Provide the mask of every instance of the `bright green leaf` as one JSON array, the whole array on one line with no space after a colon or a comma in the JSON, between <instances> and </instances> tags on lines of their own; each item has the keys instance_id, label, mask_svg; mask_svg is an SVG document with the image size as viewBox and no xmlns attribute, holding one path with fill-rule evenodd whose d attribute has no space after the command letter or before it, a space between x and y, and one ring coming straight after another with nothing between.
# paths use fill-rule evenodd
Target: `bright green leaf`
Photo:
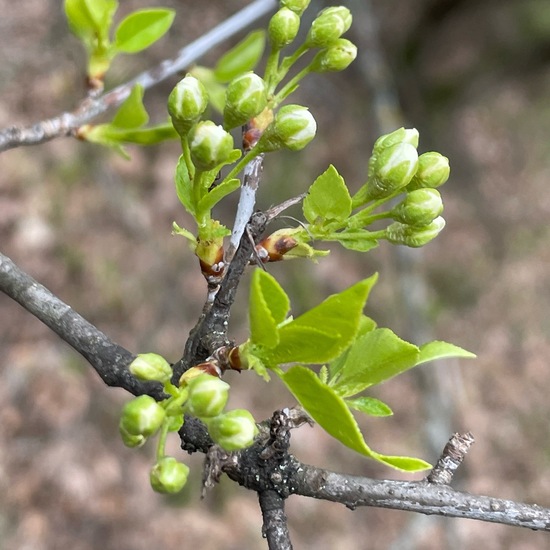
<instances>
[{"instance_id":1,"label":"bright green leaf","mask_svg":"<svg viewBox=\"0 0 550 550\"><path fill-rule=\"evenodd\" d=\"M430 361L448 358L475 358L476 355L450 343L439 341L433 341L420 346L420 356L417 364L421 364Z\"/></svg>"},{"instance_id":2,"label":"bright green leaf","mask_svg":"<svg viewBox=\"0 0 550 550\"><path fill-rule=\"evenodd\" d=\"M383 402L373 397L362 396L354 399L346 399L345 401L348 406L353 409L371 416L381 417L393 415L393 412L389 406Z\"/></svg>"},{"instance_id":3,"label":"bright green leaf","mask_svg":"<svg viewBox=\"0 0 550 550\"><path fill-rule=\"evenodd\" d=\"M379 243L377 239L373 239L372 235L369 231L357 229L347 229L343 231L331 234L330 237L331 240L337 240L344 247L350 250L361 252L366 252L378 247Z\"/></svg>"},{"instance_id":4,"label":"bright green leaf","mask_svg":"<svg viewBox=\"0 0 550 550\"><path fill-rule=\"evenodd\" d=\"M417 364L420 353L417 347L401 339L388 329L382 328L368 332L355 341L349 351L344 365L340 367L336 377L331 380L330 384L341 396L345 397L357 394L368 387L382 382L413 367Z\"/></svg>"},{"instance_id":5,"label":"bright green leaf","mask_svg":"<svg viewBox=\"0 0 550 550\"><path fill-rule=\"evenodd\" d=\"M142 101L144 92L143 87L139 85L135 85L132 89L130 94L117 111L111 123L114 126L118 128L129 129L139 128L140 127L147 123L149 118Z\"/></svg>"},{"instance_id":6,"label":"bright green leaf","mask_svg":"<svg viewBox=\"0 0 550 550\"><path fill-rule=\"evenodd\" d=\"M260 269L255 271L260 274L257 276L260 283L262 293L264 297L275 322L279 325L285 320L290 309L290 302L286 293L273 276L266 272Z\"/></svg>"},{"instance_id":7,"label":"bright green leaf","mask_svg":"<svg viewBox=\"0 0 550 550\"><path fill-rule=\"evenodd\" d=\"M343 179L339 174L334 166L330 165L328 169L316 179L310 188L306 197L303 202L303 213L308 222L312 224L323 224L328 221L342 221L348 218L351 212L351 197Z\"/></svg>"},{"instance_id":8,"label":"bright green leaf","mask_svg":"<svg viewBox=\"0 0 550 550\"><path fill-rule=\"evenodd\" d=\"M263 361L257 356L252 352L244 354L246 360L248 364L248 368L256 372L260 376L267 382L271 381L270 380L270 376L267 368ZM241 354L243 353L240 348L239 350Z\"/></svg>"},{"instance_id":9,"label":"bright green leaf","mask_svg":"<svg viewBox=\"0 0 550 550\"><path fill-rule=\"evenodd\" d=\"M87 48L91 48L95 32L95 23L88 10L85 0L65 0L64 7L69 26L72 32L86 44Z\"/></svg>"},{"instance_id":10,"label":"bright green leaf","mask_svg":"<svg viewBox=\"0 0 550 550\"><path fill-rule=\"evenodd\" d=\"M219 201L240 187L240 180L236 178L233 178L222 183L216 186L210 191L199 201L198 210L202 212L210 211Z\"/></svg>"},{"instance_id":11,"label":"bright green leaf","mask_svg":"<svg viewBox=\"0 0 550 550\"><path fill-rule=\"evenodd\" d=\"M122 20L118 26L115 33L115 46L116 50L127 53L135 53L145 49L158 40L167 32L171 25L175 16L174 10L162 8L156 9L147 9L135 11Z\"/></svg>"},{"instance_id":12,"label":"bright green leaf","mask_svg":"<svg viewBox=\"0 0 550 550\"><path fill-rule=\"evenodd\" d=\"M267 348L274 348L279 342L279 335L277 325L270 308L262 287L262 282L271 281L272 277L260 269L256 269L253 273L251 281L249 308L250 339L251 343L264 346Z\"/></svg>"},{"instance_id":13,"label":"bright green leaf","mask_svg":"<svg viewBox=\"0 0 550 550\"><path fill-rule=\"evenodd\" d=\"M298 363L321 363L329 361L341 353L341 336L335 332L330 333L308 326L297 326L292 322L279 328L279 344L273 349L266 351L265 361L271 366L275 366L279 364L295 362Z\"/></svg>"},{"instance_id":14,"label":"bright green leaf","mask_svg":"<svg viewBox=\"0 0 550 550\"><path fill-rule=\"evenodd\" d=\"M195 216L194 206L192 192L193 194L192 184L186 164L183 155L181 155L177 165L175 177L176 193L181 203L192 216Z\"/></svg>"},{"instance_id":15,"label":"bright green leaf","mask_svg":"<svg viewBox=\"0 0 550 550\"><path fill-rule=\"evenodd\" d=\"M119 130L117 133L121 142L143 145L154 145L164 141L178 139L179 137L171 122L160 125L144 128L124 130Z\"/></svg>"},{"instance_id":16,"label":"bright green leaf","mask_svg":"<svg viewBox=\"0 0 550 550\"><path fill-rule=\"evenodd\" d=\"M175 222L173 222L172 229L172 234L182 236L187 239L188 239L194 250L197 245L197 239L195 235L186 229L181 227Z\"/></svg>"},{"instance_id":17,"label":"bright green leaf","mask_svg":"<svg viewBox=\"0 0 550 550\"><path fill-rule=\"evenodd\" d=\"M233 48L220 58L214 70L215 76L219 82L228 82L237 76L245 72L253 70L259 61L263 53L265 46L265 31L260 30L252 32Z\"/></svg>"},{"instance_id":18,"label":"bright green leaf","mask_svg":"<svg viewBox=\"0 0 550 550\"><path fill-rule=\"evenodd\" d=\"M416 471L430 468L429 464L422 460L414 458L382 455L372 450L366 443L356 421L345 402L333 389L322 382L312 370L301 366L294 366L285 373L279 374L286 386L306 411L325 431L348 447L359 453L398 469L406 471Z\"/></svg>"}]
</instances>

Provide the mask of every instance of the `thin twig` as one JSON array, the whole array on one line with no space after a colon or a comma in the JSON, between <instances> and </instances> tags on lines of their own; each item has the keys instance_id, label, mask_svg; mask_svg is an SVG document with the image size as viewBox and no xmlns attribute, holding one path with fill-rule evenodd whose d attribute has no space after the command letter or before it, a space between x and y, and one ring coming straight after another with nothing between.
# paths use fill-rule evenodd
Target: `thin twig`
<instances>
[{"instance_id":1,"label":"thin twig","mask_svg":"<svg viewBox=\"0 0 550 550\"><path fill-rule=\"evenodd\" d=\"M45 324L86 359L108 386L121 387L135 395L147 393L159 399L164 395L160 384L140 382L128 371L128 367L136 356L111 340L102 332L77 313L70 307L18 267L11 259L0 253L0 290L16 301L30 313Z\"/></svg>"},{"instance_id":2,"label":"thin twig","mask_svg":"<svg viewBox=\"0 0 550 550\"><path fill-rule=\"evenodd\" d=\"M134 85L138 84L147 89L182 71L211 49L240 31L275 8L277 4L275 0L256 0L230 17L193 42L181 49L174 59L165 60L155 67L140 74L131 80L97 97L88 97L81 102L74 111L65 113L50 119L39 122L30 126L13 126L0 130L0 152L19 146L36 145L60 137L70 135L77 129L112 107L120 105L129 95Z\"/></svg>"},{"instance_id":3,"label":"thin twig","mask_svg":"<svg viewBox=\"0 0 550 550\"><path fill-rule=\"evenodd\" d=\"M276 491L270 490L258 493L260 506L262 512L263 520L262 534L267 540L269 550L292 550L293 547L290 538L288 527L287 518L284 511L284 500Z\"/></svg>"}]
</instances>

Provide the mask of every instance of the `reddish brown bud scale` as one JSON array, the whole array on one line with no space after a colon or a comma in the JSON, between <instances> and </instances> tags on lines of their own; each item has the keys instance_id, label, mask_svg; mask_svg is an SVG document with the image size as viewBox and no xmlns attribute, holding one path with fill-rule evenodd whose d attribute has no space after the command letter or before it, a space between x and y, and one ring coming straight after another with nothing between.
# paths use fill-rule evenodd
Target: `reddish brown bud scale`
<instances>
[{"instance_id":1,"label":"reddish brown bud scale","mask_svg":"<svg viewBox=\"0 0 550 550\"><path fill-rule=\"evenodd\" d=\"M242 363L238 347L233 347L227 355L229 367L233 370L240 372L243 368L243 363Z\"/></svg>"},{"instance_id":2,"label":"reddish brown bud scale","mask_svg":"<svg viewBox=\"0 0 550 550\"><path fill-rule=\"evenodd\" d=\"M276 232L260 242L256 249L260 258L263 262L272 261L280 261L286 253L296 247L299 243L294 238L287 235L278 235ZM267 252L267 257L264 261L263 255L264 257Z\"/></svg>"},{"instance_id":3,"label":"reddish brown bud scale","mask_svg":"<svg viewBox=\"0 0 550 550\"><path fill-rule=\"evenodd\" d=\"M207 374L221 378L222 374L222 370L216 361L208 361L195 365L194 369L195 368L202 371Z\"/></svg>"},{"instance_id":4,"label":"reddish brown bud scale","mask_svg":"<svg viewBox=\"0 0 550 550\"><path fill-rule=\"evenodd\" d=\"M213 261L206 261L199 257L199 260L201 271L208 283L217 284L222 280L225 270L225 264L223 261L224 251L223 247L219 247L213 256Z\"/></svg>"}]
</instances>

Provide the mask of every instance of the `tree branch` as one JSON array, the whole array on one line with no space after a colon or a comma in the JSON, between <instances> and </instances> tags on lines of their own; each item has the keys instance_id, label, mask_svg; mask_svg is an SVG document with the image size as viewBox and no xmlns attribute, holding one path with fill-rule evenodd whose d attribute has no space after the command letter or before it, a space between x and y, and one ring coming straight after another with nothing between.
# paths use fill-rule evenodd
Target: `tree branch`
<instances>
[{"instance_id":1,"label":"tree branch","mask_svg":"<svg viewBox=\"0 0 550 550\"><path fill-rule=\"evenodd\" d=\"M0 253L0 290L17 302L29 312L46 325L84 357L92 366L108 386L121 387L135 395L146 393L161 400L163 396L161 385L154 383L142 383L129 372L128 367L136 356L111 340L102 332L22 270L8 257Z\"/></svg>"},{"instance_id":2,"label":"tree branch","mask_svg":"<svg viewBox=\"0 0 550 550\"><path fill-rule=\"evenodd\" d=\"M269 550L292 550L293 547L290 539L287 522L287 518L284 511L284 500L276 491L270 490L259 492L259 502L263 518L263 523L262 534L267 539Z\"/></svg>"},{"instance_id":3,"label":"tree branch","mask_svg":"<svg viewBox=\"0 0 550 550\"><path fill-rule=\"evenodd\" d=\"M83 100L75 110L29 126L13 126L0 130L0 152L19 146L39 144L60 137L69 135L81 126L111 108L119 105L128 97L134 85L139 84L147 89L182 71L212 48L245 28L259 18L273 10L277 4L275 0L256 0L249 5L233 15L190 44L180 50L174 59L165 60L155 67L140 74L131 80L98 97L89 97Z\"/></svg>"}]
</instances>

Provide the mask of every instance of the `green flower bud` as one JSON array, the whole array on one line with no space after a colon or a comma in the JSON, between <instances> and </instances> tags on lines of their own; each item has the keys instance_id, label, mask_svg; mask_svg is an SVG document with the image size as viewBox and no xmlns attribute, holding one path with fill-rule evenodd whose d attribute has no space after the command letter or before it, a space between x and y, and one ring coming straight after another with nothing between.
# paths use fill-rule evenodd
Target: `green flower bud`
<instances>
[{"instance_id":1,"label":"green flower bud","mask_svg":"<svg viewBox=\"0 0 550 550\"><path fill-rule=\"evenodd\" d=\"M265 81L253 72L249 72L239 76L232 80L227 88L225 97L224 118L224 128L229 129L242 125L258 114L263 111L267 103L267 91Z\"/></svg>"},{"instance_id":2,"label":"green flower bud","mask_svg":"<svg viewBox=\"0 0 550 550\"><path fill-rule=\"evenodd\" d=\"M427 188L414 190L408 193L404 200L391 210L391 215L394 220L405 224L417 226L427 226L443 212L443 204L440 193L434 189Z\"/></svg>"},{"instance_id":3,"label":"green flower bud","mask_svg":"<svg viewBox=\"0 0 550 550\"><path fill-rule=\"evenodd\" d=\"M344 39L338 39L327 48L317 53L311 64L311 70L318 73L342 71L348 67L356 57L357 53L357 48L351 41Z\"/></svg>"},{"instance_id":4,"label":"green flower bud","mask_svg":"<svg viewBox=\"0 0 550 550\"><path fill-rule=\"evenodd\" d=\"M375 200L387 197L408 185L412 178L416 172L418 164L418 155L414 146L404 142L393 145L382 150L369 167L369 179L367 183L367 194L368 200Z\"/></svg>"},{"instance_id":5,"label":"green flower bud","mask_svg":"<svg viewBox=\"0 0 550 550\"><path fill-rule=\"evenodd\" d=\"M228 159L233 148L233 137L220 126L211 121L200 121L193 129L188 137L192 161L198 170L207 171L212 170Z\"/></svg>"},{"instance_id":6,"label":"green flower bud","mask_svg":"<svg viewBox=\"0 0 550 550\"><path fill-rule=\"evenodd\" d=\"M407 129L402 127L388 134L380 136L376 141L373 148L373 154L379 154L384 149L400 143L407 143L417 148L419 140L419 133L415 128Z\"/></svg>"},{"instance_id":7,"label":"green flower bud","mask_svg":"<svg viewBox=\"0 0 550 550\"><path fill-rule=\"evenodd\" d=\"M280 0L280 4L281 8L287 8L295 13L300 16L307 8L311 0Z\"/></svg>"},{"instance_id":8,"label":"green flower bud","mask_svg":"<svg viewBox=\"0 0 550 550\"><path fill-rule=\"evenodd\" d=\"M286 148L295 151L301 150L314 138L317 127L315 120L306 107L295 105L288 105L281 108L276 115L274 120L261 137L259 141L259 148L264 152L268 152Z\"/></svg>"},{"instance_id":9,"label":"green flower bud","mask_svg":"<svg viewBox=\"0 0 550 550\"><path fill-rule=\"evenodd\" d=\"M145 443L146 439L143 435L135 435L129 434L120 424L119 431L124 445L130 448L136 448L141 446Z\"/></svg>"},{"instance_id":10,"label":"green flower bud","mask_svg":"<svg viewBox=\"0 0 550 550\"><path fill-rule=\"evenodd\" d=\"M128 402L123 408L119 426L121 433L124 432L131 435L149 437L159 429L165 418L165 409L160 405L151 397L147 395L141 395Z\"/></svg>"},{"instance_id":11,"label":"green flower bud","mask_svg":"<svg viewBox=\"0 0 550 550\"><path fill-rule=\"evenodd\" d=\"M186 464L179 462L173 457L164 457L155 464L150 473L150 483L154 491L165 494L174 494L179 492L186 484L189 472L189 468Z\"/></svg>"},{"instance_id":12,"label":"green flower bud","mask_svg":"<svg viewBox=\"0 0 550 550\"><path fill-rule=\"evenodd\" d=\"M412 190L422 188L436 188L442 185L448 180L450 172L449 159L437 152L427 152L419 156L419 162L417 171L415 175L408 186L408 190Z\"/></svg>"},{"instance_id":13,"label":"green flower bud","mask_svg":"<svg viewBox=\"0 0 550 550\"><path fill-rule=\"evenodd\" d=\"M191 75L188 75L181 80L171 92L168 101L168 109L174 127L181 137L185 137L191 128L198 120L207 107L208 101L208 95L205 88L200 81Z\"/></svg>"},{"instance_id":14,"label":"green flower bud","mask_svg":"<svg viewBox=\"0 0 550 550\"><path fill-rule=\"evenodd\" d=\"M350 10L343 6L334 6L322 10L313 22L306 38L305 45L309 48L325 48L330 46L346 32L350 28L352 21L352 16Z\"/></svg>"},{"instance_id":15,"label":"green flower bud","mask_svg":"<svg viewBox=\"0 0 550 550\"><path fill-rule=\"evenodd\" d=\"M229 452L243 449L250 446L253 442L258 430L254 419L249 411L242 409L235 409L214 418L208 422L208 428L213 441Z\"/></svg>"},{"instance_id":16,"label":"green flower bud","mask_svg":"<svg viewBox=\"0 0 550 550\"><path fill-rule=\"evenodd\" d=\"M288 45L294 40L298 32L300 24L300 18L298 14L288 8L284 7L274 14L269 23L268 30L269 39L274 50L279 50Z\"/></svg>"},{"instance_id":17,"label":"green flower bud","mask_svg":"<svg viewBox=\"0 0 550 550\"><path fill-rule=\"evenodd\" d=\"M228 400L230 385L218 378L218 377L207 374L203 374L199 376L191 379L188 381L189 396L185 406L188 413L199 418L208 418L215 417L221 414Z\"/></svg>"},{"instance_id":18,"label":"green flower bud","mask_svg":"<svg viewBox=\"0 0 550 550\"><path fill-rule=\"evenodd\" d=\"M160 355L153 353L148 353L144 354L139 354L129 367L130 372L140 380L153 381L155 380L163 383L169 381L172 375L172 370L169 363Z\"/></svg>"},{"instance_id":19,"label":"green flower bud","mask_svg":"<svg viewBox=\"0 0 550 550\"><path fill-rule=\"evenodd\" d=\"M391 243L404 245L415 248L422 247L436 237L445 226L445 221L440 215L428 225L423 227L419 227L395 222L386 228L386 234L385 238Z\"/></svg>"}]
</instances>

